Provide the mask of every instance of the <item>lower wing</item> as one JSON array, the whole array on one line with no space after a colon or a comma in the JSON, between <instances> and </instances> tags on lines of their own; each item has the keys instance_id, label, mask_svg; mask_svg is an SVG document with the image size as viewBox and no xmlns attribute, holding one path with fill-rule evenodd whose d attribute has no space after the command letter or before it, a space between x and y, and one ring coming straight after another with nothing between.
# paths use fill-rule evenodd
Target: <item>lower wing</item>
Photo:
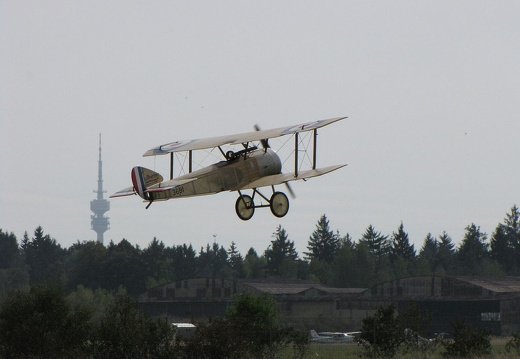
<instances>
[{"instance_id":1,"label":"lower wing","mask_svg":"<svg viewBox=\"0 0 520 359\"><path fill-rule=\"evenodd\" d=\"M300 180L305 180L314 177L320 176L332 172L347 165L336 165L322 168L303 171L296 176L292 173L280 174L263 177L256 180L245 185L240 189L250 189L281 184L291 181Z\"/></svg>"}]
</instances>

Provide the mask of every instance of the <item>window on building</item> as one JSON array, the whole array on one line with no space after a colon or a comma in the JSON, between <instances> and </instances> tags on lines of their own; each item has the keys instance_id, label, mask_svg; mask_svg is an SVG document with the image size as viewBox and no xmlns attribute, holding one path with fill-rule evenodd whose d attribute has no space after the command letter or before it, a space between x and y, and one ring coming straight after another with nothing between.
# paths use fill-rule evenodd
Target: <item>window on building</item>
<instances>
[{"instance_id":1,"label":"window on building","mask_svg":"<svg viewBox=\"0 0 520 359\"><path fill-rule=\"evenodd\" d=\"M481 321L486 322L500 321L501 320L501 316L499 312L490 313L481 313Z\"/></svg>"}]
</instances>

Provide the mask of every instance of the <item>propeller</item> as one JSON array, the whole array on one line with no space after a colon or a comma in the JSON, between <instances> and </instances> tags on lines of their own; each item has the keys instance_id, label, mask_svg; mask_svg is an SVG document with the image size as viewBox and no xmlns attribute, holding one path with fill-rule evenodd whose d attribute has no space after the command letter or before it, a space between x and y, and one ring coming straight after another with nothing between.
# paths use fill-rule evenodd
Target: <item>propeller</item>
<instances>
[{"instance_id":1,"label":"propeller","mask_svg":"<svg viewBox=\"0 0 520 359\"><path fill-rule=\"evenodd\" d=\"M261 142L261 144L264 149L266 149L270 148L269 144L268 143L268 139L263 139L259 141ZM256 131L260 131L260 128L258 124L256 124L255 123L254 128Z\"/></svg>"},{"instance_id":2,"label":"propeller","mask_svg":"<svg viewBox=\"0 0 520 359\"><path fill-rule=\"evenodd\" d=\"M292 199L296 199L296 195L292 188L288 182L286 182L284 183ZM268 143L268 139L263 139L261 140L260 140L262 147L266 150L271 147L270 146ZM254 128L256 131L260 131L260 128L258 124L256 124L255 123Z\"/></svg>"},{"instance_id":3,"label":"propeller","mask_svg":"<svg viewBox=\"0 0 520 359\"><path fill-rule=\"evenodd\" d=\"M296 197L296 195L292 188L287 181L286 183L285 181L285 184L290 195L292 199L295 199Z\"/></svg>"}]
</instances>

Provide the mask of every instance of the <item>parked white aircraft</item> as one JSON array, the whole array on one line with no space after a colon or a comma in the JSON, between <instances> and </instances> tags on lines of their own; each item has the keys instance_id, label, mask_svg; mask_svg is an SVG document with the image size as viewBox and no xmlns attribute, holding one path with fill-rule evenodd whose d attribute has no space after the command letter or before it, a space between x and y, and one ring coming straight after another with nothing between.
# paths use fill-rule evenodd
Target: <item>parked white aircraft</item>
<instances>
[{"instance_id":1,"label":"parked white aircraft","mask_svg":"<svg viewBox=\"0 0 520 359\"><path fill-rule=\"evenodd\" d=\"M310 330L311 341L315 342L332 343L350 343L355 341L355 336L354 336L357 332L348 333L336 332L322 332L318 333L314 330Z\"/></svg>"}]
</instances>

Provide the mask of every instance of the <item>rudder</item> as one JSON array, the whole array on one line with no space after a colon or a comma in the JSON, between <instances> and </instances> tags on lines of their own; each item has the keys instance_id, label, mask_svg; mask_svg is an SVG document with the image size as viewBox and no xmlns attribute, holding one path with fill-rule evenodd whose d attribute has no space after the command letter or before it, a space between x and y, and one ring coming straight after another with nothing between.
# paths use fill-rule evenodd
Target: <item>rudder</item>
<instances>
[{"instance_id":1,"label":"rudder","mask_svg":"<svg viewBox=\"0 0 520 359\"><path fill-rule=\"evenodd\" d=\"M131 173L131 177L135 192L142 198L146 200L152 200L151 194L146 192L146 189L153 185L154 185L163 181L163 177L158 173L149 169L137 166L132 169Z\"/></svg>"}]
</instances>

